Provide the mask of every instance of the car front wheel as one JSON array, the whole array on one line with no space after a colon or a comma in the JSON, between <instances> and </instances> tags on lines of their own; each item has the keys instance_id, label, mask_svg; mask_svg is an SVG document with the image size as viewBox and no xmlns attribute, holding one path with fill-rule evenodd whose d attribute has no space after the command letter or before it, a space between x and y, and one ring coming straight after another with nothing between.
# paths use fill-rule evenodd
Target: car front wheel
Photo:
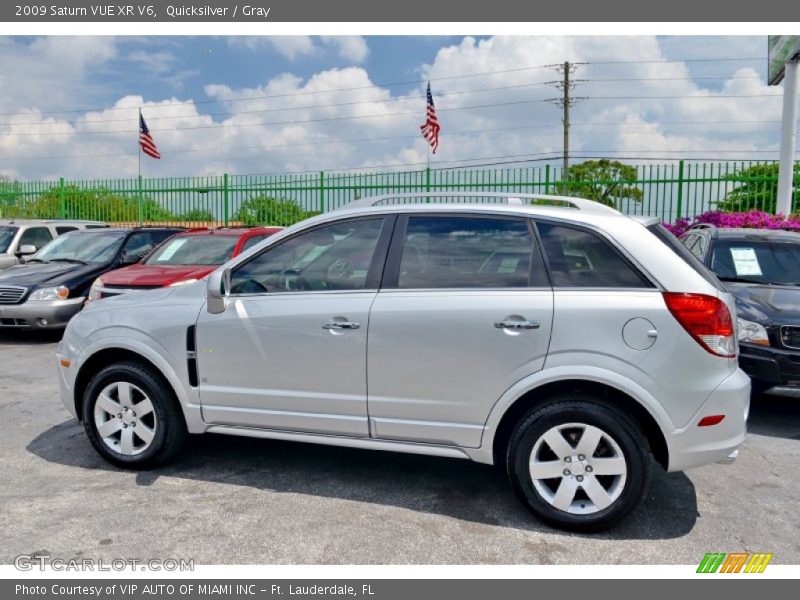
<instances>
[{"instance_id":1,"label":"car front wheel","mask_svg":"<svg viewBox=\"0 0 800 600\"><path fill-rule=\"evenodd\" d=\"M531 511L550 525L575 531L598 531L613 526L637 506L645 494L650 478L651 460L646 441L636 424L623 414L605 405L573 397L567 397L530 413L519 423L511 437L507 459L508 472L514 489Z\"/></svg>"},{"instance_id":2,"label":"car front wheel","mask_svg":"<svg viewBox=\"0 0 800 600\"><path fill-rule=\"evenodd\" d=\"M83 422L89 440L101 456L115 465L128 468L142 468L165 462L176 454L187 437L185 422L168 384L159 373L150 367L136 363L117 363L103 369L92 378L85 392L83 406Z\"/></svg>"}]
</instances>

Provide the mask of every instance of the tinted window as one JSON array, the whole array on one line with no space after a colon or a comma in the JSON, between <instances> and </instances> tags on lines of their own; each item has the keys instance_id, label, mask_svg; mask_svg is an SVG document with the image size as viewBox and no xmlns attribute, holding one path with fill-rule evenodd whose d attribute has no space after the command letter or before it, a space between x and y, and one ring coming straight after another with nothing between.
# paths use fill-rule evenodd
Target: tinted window
<instances>
[{"instance_id":1,"label":"tinted window","mask_svg":"<svg viewBox=\"0 0 800 600\"><path fill-rule=\"evenodd\" d=\"M24 245L33 245L38 249L44 246L54 238L47 227L31 227L24 231L21 236L17 245L19 249Z\"/></svg>"},{"instance_id":2,"label":"tinted window","mask_svg":"<svg viewBox=\"0 0 800 600\"><path fill-rule=\"evenodd\" d=\"M538 228L549 264L553 286L559 287L622 287L627 288L652 287L611 245L596 234L582 229L543 223L539 223Z\"/></svg>"},{"instance_id":3,"label":"tinted window","mask_svg":"<svg viewBox=\"0 0 800 600\"><path fill-rule=\"evenodd\" d=\"M678 238L669 231L661 224L656 224L646 227L652 233L669 248L675 252L682 260L700 275L709 283L718 289L724 291L724 287L719 281L713 272L710 270L680 242Z\"/></svg>"},{"instance_id":4,"label":"tinted window","mask_svg":"<svg viewBox=\"0 0 800 600\"><path fill-rule=\"evenodd\" d=\"M16 227L4 226L0 226L0 253L6 252L14 237L19 228Z\"/></svg>"},{"instance_id":5,"label":"tinted window","mask_svg":"<svg viewBox=\"0 0 800 600\"><path fill-rule=\"evenodd\" d=\"M399 268L398 288L422 288L527 287L529 282L532 247L532 240L527 222L518 220L486 218L446 217L409 217Z\"/></svg>"},{"instance_id":6,"label":"tinted window","mask_svg":"<svg viewBox=\"0 0 800 600\"><path fill-rule=\"evenodd\" d=\"M61 235L68 232L78 230L78 227L72 226L56 226L56 231L58 235Z\"/></svg>"},{"instance_id":7,"label":"tinted window","mask_svg":"<svg viewBox=\"0 0 800 600\"><path fill-rule=\"evenodd\" d=\"M239 238L234 236L224 235L192 235L190 236L179 236L167 241L157 249L146 259L146 264L163 265L218 265L228 261Z\"/></svg>"},{"instance_id":8,"label":"tinted window","mask_svg":"<svg viewBox=\"0 0 800 600\"><path fill-rule=\"evenodd\" d=\"M266 250L232 272L231 293L254 293L296 291L352 290L365 289L369 271L384 221L383 217L338 223L314 229L291 238L277 246Z\"/></svg>"},{"instance_id":9,"label":"tinted window","mask_svg":"<svg viewBox=\"0 0 800 600\"><path fill-rule=\"evenodd\" d=\"M265 234L263 235L255 236L248 238L245 242L242 247L241 252L243 252L256 245L271 235L272 234Z\"/></svg>"},{"instance_id":10,"label":"tinted window","mask_svg":"<svg viewBox=\"0 0 800 600\"><path fill-rule=\"evenodd\" d=\"M148 254L157 245L169 237L175 234L175 231L165 230L154 230L150 231L142 231L134 233L130 236L125 246L125 252L127 257L131 260L135 258L141 259Z\"/></svg>"}]
</instances>

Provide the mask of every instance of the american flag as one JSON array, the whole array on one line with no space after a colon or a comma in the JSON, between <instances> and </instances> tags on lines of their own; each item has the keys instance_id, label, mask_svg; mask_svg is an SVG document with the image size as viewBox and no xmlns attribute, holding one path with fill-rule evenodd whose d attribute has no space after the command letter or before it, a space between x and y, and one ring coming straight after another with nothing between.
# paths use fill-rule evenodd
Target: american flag
<instances>
[{"instance_id":1,"label":"american flag","mask_svg":"<svg viewBox=\"0 0 800 600\"><path fill-rule=\"evenodd\" d=\"M158 159L162 158L151 135L149 130L141 113L139 115L140 119L139 128L139 141L141 149L144 153L153 158Z\"/></svg>"},{"instance_id":2,"label":"american flag","mask_svg":"<svg viewBox=\"0 0 800 600\"><path fill-rule=\"evenodd\" d=\"M426 122L420 128L423 136L428 142L432 148L434 155L439 145L439 138L440 126L436 115L436 111L430 87L430 83L427 84L427 99Z\"/></svg>"}]
</instances>

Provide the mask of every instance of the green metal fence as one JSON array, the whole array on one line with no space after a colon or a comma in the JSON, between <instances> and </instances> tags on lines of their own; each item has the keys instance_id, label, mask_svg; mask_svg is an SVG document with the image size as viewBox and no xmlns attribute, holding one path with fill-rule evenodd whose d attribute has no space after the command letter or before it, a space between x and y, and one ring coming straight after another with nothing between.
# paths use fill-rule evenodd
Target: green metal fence
<instances>
[{"instance_id":1,"label":"green metal fence","mask_svg":"<svg viewBox=\"0 0 800 600\"><path fill-rule=\"evenodd\" d=\"M193 225L215 225L256 224L288 225L310 215L334 209L356 199L386 193L438 191L495 191L525 193L567 194L605 201L616 206L625 213L653 215L670 222L682 217L692 217L713 208L736 210L758 209L774 212L778 173L777 163L763 161L707 163L681 160L666 164L649 164L633 167L635 174L611 179L602 171L570 170L567 177L560 168L549 165L502 169L431 169L385 172L327 172L272 175L227 175L188 178L28 181L0 181L0 218L54 218L95 219L119 224L178 223ZM800 208L800 166L795 167L794 206Z\"/></svg>"}]
</instances>

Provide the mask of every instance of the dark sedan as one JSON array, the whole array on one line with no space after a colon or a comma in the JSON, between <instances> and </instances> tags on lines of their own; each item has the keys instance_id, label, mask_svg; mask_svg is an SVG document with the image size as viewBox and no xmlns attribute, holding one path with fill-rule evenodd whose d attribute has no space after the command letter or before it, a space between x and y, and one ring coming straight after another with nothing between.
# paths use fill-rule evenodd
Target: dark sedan
<instances>
[{"instance_id":1,"label":"dark sedan","mask_svg":"<svg viewBox=\"0 0 800 600\"><path fill-rule=\"evenodd\" d=\"M98 229L71 232L57 238L46 245L23 264L10 267L0 273L0 327L12 327L45 329L65 327L70 318L82 308L94 280L100 275L112 269L137 262L158 244L182 229L173 227L158 228Z\"/></svg>"},{"instance_id":2,"label":"dark sedan","mask_svg":"<svg viewBox=\"0 0 800 600\"><path fill-rule=\"evenodd\" d=\"M688 231L680 238L687 248L715 273L735 297L738 316L737 326L740 349L740 366L752 378L754 390L800 396L800 233L782 230L717 228L712 226L697 226Z\"/></svg>"}]
</instances>

